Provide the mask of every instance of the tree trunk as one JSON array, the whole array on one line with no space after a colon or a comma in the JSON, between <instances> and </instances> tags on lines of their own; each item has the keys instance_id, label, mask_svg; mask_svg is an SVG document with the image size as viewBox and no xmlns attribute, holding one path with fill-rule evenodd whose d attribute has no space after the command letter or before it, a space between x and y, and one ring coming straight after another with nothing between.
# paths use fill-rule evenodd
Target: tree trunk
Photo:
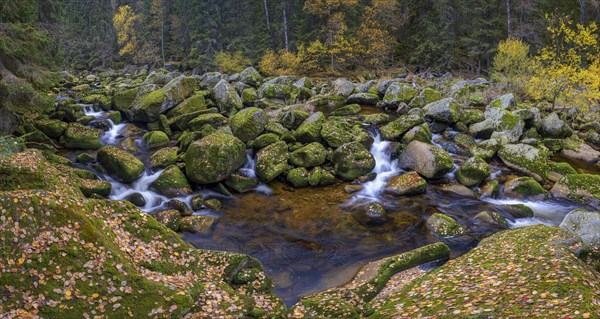
<instances>
[{"instance_id":1,"label":"tree trunk","mask_svg":"<svg viewBox=\"0 0 600 319\"><path fill-rule=\"evenodd\" d=\"M165 57L164 40L164 19L161 20L163 20L161 24L161 47L162 59L163 67L167 66L166 65Z\"/></svg>"},{"instance_id":2,"label":"tree trunk","mask_svg":"<svg viewBox=\"0 0 600 319\"><path fill-rule=\"evenodd\" d=\"M282 1L283 16L284 32L285 48L286 52L289 52L289 44L288 33L287 18L285 2Z\"/></svg>"},{"instance_id":3,"label":"tree trunk","mask_svg":"<svg viewBox=\"0 0 600 319\"><path fill-rule=\"evenodd\" d=\"M271 29L269 16L268 5L267 0L263 0L263 1L265 12L266 21L269 34L271 34Z\"/></svg>"},{"instance_id":4,"label":"tree trunk","mask_svg":"<svg viewBox=\"0 0 600 319\"><path fill-rule=\"evenodd\" d=\"M506 0L507 19L507 25L508 37L510 38L512 34L511 29L511 13L510 0Z\"/></svg>"},{"instance_id":5,"label":"tree trunk","mask_svg":"<svg viewBox=\"0 0 600 319\"><path fill-rule=\"evenodd\" d=\"M579 0L580 6L580 22L582 25L585 24L586 14L586 0Z\"/></svg>"}]
</instances>

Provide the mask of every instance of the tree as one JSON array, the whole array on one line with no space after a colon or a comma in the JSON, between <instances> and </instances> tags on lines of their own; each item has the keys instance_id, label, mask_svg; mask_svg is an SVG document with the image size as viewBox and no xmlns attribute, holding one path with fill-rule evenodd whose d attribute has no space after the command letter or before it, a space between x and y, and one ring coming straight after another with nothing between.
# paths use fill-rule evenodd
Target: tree
<instances>
[{"instance_id":1,"label":"tree","mask_svg":"<svg viewBox=\"0 0 600 319\"><path fill-rule=\"evenodd\" d=\"M117 12L114 17L113 22L115 28L117 32L117 41L121 48L119 51L119 55L123 56L135 52L137 45L137 38L136 31L134 27L138 17L133 11L129 5L125 5L119 7Z\"/></svg>"},{"instance_id":2,"label":"tree","mask_svg":"<svg viewBox=\"0 0 600 319\"><path fill-rule=\"evenodd\" d=\"M358 33L361 54L364 58L362 64L367 67L380 67L391 60L393 49L397 44L396 40L392 34L397 25L393 22L400 23L404 21L392 18L399 16L397 4L396 0L374 0L371 6L366 7L364 11Z\"/></svg>"},{"instance_id":3,"label":"tree","mask_svg":"<svg viewBox=\"0 0 600 319\"><path fill-rule=\"evenodd\" d=\"M509 38L499 43L496 55L493 62L493 69L492 76L495 81L505 86L517 94L522 94L523 89L529 75L528 70L531 64L531 59L529 56L530 46L521 40L514 38Z\"/></svg>"}]
</instances>

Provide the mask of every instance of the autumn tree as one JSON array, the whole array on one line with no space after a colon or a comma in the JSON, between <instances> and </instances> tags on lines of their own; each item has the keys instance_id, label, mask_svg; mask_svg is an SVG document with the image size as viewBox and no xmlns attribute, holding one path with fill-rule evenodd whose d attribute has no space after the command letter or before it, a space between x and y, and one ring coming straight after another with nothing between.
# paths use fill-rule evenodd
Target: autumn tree
<instances>
[{"instance_id":1,"label":"autumn tree","mask_svg":"<svg viewBox=\"0 0 600 319\"><path fill-rule=\"evenodd\" d=\"M118 12L114 15L113 22L115 28L117 32L117 40L119 47L120 45L119 55L123 56L125 55L132 54L136 51L137 45L137 37L135 28L135 24L138 19L138 17L133 11L129 5L125 5L118 8Z\"/></svg>"},{"instance_id":2,"label":"autumn tree","mask_svg":"<svg viewBox=\"0 0 600 319\"><path fill-rule=\"evenodd\" d=\"M391 60L393 50L397 43L393 33L397 28L405 22L399 11L397 0L373 0L371 5L366 7L362 16L362 21L358 31L358 35L363 65L367 67L380 67Z\"/></svg>"}]
</instances>

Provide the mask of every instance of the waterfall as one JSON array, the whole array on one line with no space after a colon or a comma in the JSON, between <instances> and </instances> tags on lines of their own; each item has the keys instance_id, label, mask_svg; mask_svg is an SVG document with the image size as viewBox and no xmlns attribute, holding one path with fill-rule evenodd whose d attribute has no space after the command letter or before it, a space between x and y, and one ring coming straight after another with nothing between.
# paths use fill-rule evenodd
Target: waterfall
<instances>
[{"instance_id":1,"label":"waterfall","mask_svg":"<svg viewBox=\"0 0 600 319\"><path fill-rule=\"evenodd\" d=\"M110 118L106 117L102 111L94 111L93 105L87 104L80 104L83 106L84 114L88 116L92 116L96 119L101 120L105 120L108 124L109 130L105 131L100 138L102 145L115 145L118 141L117 139L126 127L126 123L115 124Z\"/></svg>"},{"instance_id":2,"label":"waterfall","mask_svg":"<svg viewBox=\"0 0 600 319\"><path fill-rule=\"evenodd\" d=\"M356 195L354 199L364 198L365 199L377 200L383 191L389 179L397 175L402 171L398 165L398 159L392 159L393 151L392 143L388 141L383 140L380 134L378 132L373 135L374 141L370 149L370 151L374 156L376 163L373 172L377 174L376 178L372 181L367 182L363 184L363 189Z\"/></svg>"}]
</instances>

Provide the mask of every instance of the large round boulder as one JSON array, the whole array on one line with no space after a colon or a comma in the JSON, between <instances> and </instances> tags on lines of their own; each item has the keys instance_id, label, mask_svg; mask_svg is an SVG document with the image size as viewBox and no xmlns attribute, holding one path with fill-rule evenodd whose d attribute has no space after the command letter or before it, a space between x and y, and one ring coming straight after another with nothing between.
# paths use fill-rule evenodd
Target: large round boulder
<instances>
[{"instance_id":1,"label":"large round boulder","mask_svg":"<svg viewBox=\"0 0 600 319\"><path fill-rule=\"evenodd\" d=\"M313 142L292 152L289 159L290 163L296 166L303 167L310 167L317 166L322 164L326 162L327 151L323 145L317 142Z\"/></svg>"},{"instance_id":2,"label":"large round boulder","mask_svg":"<svg viewBox=\"0 0 600 319\"><path fill-rule=\"evenodd\" d=\"M548 165L546 155L539 149L527 144L508 144L501 147L498 153L498 155L503 162L509 167L532 177L537 181L541 181L547 178L548 170Z\"/></svg>"},{"instance_id":3,"label":"large round boulder","mask_svg":"<svg viewBox=\"0 0 600 319\"><path fill-rule=\"evenodd\" d=\"M490 176L490 168L486 161L478 157L472 157L465 161L459 169L455 173L457 180L462 184L469 187L474 186L480 183Z\"/></svg>"},{"instance_id":4,"label":"large round boulder","mask_svg":"<svg viewBox=\"0 0 600 319\"><path fill-rule=\"evenodd\" d=\"M321 137L321 130L324 122L326 121L325 116L322 112L315 112L302 123L297 129L294 133L294 137L299 141L303 143L318 142Z\"/></svg>"},{"instance_id":5,"label":"large round boulder","mask_svg":"<svg viewBox=\"0 0 600 319\"><path fill-rule=\"evenodd\" d=\"M144 171L144 164L127 151L113 146L104 146L98 151L97 160L111 177L121 182L128 183L132 182L138 178Z\"/></svg>"},{"instance_id":6,"label":"large round boulder","mask_svg":"<svg viewBox=\"0 0 600 319\"><path fill-rule=\"evenodd\" d=\"M370 172L375 168L375 159L371 153L361 144L356 142L351 142L341 146L334 152L331 160L334 166L335 174L339 177L345 180L353 180Z\"/></svg>"},{"instance_id":7,"label":"large round boulder","mask_svg":"<svg viewBox=\"0 0 600 319\"><path fill-rule=\"evenodd\" d=\"M188 147L184 157L187 178L192 181L199 184L207 184L221 182L246 163L246 157L245 144L240 140L234 136L223 133L214 133L194 142Z\"/></svg>"},{"instance_id":8,"label":"large round boulder","mask_svg":"<svg viewBox=\"0 0 600 319\"><path fill-rule=\"evenodd\" d=\"M402 168L413 170L425 177L430 179L441 178L452 170L454 163L450 155L440 147L415 140L410 143L402 154L399 163Z\"/></svg>"},{"instance_id":9,"label":"large round boulder","mask_svg":"<svg viewBox=\"0 0 600 319\"><path fill-rule=\"evenodd\" d=\"M230 118L230 125L233 135L245 142L253 140L263 132L268 121L268 118L264 111L255 107L251 107L242 110Z\"/></svg>"},{"instance_id":10,"label":"large round boulder","mask_svg":"<svg viewBox=\"0 0 600 319\"><path fill-rule=\"evenodd\" d=\"M560 225L560 227L579 236L585 244L593 248L600 249L600 211L588 211L579 209L569 212L563 221Z\"/></svg>"},{"instance_id":11,"label":"large round boulder","mask_svg":"<svg viewBox=\"0 0 600 319\"><path fill-rule=\"evenodd\" d=\"M155 190L160 194L170 197L184 196L192 193L192 190L184 173L176 166L172 165L164 170L156 180L150 184L150 187Z\"/></svg>"},{"instance_id":12,"label":"large round boulder","mask_svg":"<svg viewBox=\"0 0 600 319\"><path fill-rule=\"evenodd\" d=\"M260 180L266 183L274 179L282 173L286 171L288 167L288 149L287 144L283 141L279 141L262 148L256 155L256 173Z\"/></svg>"}]
</instances>

